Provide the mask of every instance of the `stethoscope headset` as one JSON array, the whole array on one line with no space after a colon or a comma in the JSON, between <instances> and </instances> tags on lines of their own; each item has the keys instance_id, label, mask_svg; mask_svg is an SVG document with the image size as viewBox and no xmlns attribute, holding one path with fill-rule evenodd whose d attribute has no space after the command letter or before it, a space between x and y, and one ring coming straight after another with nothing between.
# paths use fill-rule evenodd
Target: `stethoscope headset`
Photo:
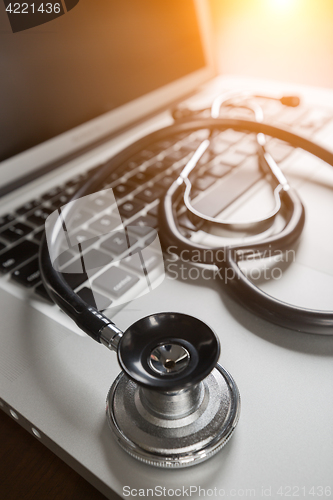
<instances>
[{"instance_id":1,"label":"stethoscope headset","mask_svg":"<svg viewBox=\"0 0 333 500\"><path fill-rule=\"evenodd\" d=\"M240 103L238 94L232 93L215 99L210 117L182 110L175 112L176 120L174 124L154 132L130 145L98 170L73 196L73 201L99 190L111 173L143 149L168 138L204 129L209 131L209 136L199 147L160 201L159 210L159 236L163 248L173 247L179 256L183 250L200 254L199 264L221 265L221 251L224 255L222 267L233 270L235 278L228 282L228 290L239 303L262 318L283 327L314 334L333 334L333 312L307 309L288 304L270 296L253 284L241 270L238 264L252 254L263 255L268 247L272 250L285 251L297 242L302 232L305 220L305 211L301 201L265 147L265 135L277 138L297 148L301 148L333 166L333 154L319 145L290 131L264 123L261 108L248 100L254 96L242 93ZM131 455L149 464L162 467L182 467L192 465L207 459L223 447L231 436L239 418L240 404L239 392L231 375L217 363L220 350L218 339L212 329L200 320L184 314L168 312L152 314L135 322L123 333L110 319L86 303L72 290L63 277L52 265L48 245L57 245L63 222L58 218L48 239L43 238L40 254L40 267L44 285L55 303L86 333L96 341L117 352L122 371L113 384L107 397L107 418L118 442ZM274 210L262 219L243 222L216 220L199 213L191 204L191 175L216 134L228 129L256 134L260 167L270 176L273 185L276 204ZM250 234L259 233L252 241L223 247L209 248L189 240L178 226L176 209L182 196L187 212L194 224L203 222L212 229L221 228L231 232L246 229ZM249 108L255 115L255 120L219 118L221 104ZM284 218L284 228L277 234L266 233L281 212ZM285 97L279 100L284 104L293 106L298 104L297 97ZM74 207L72 203L62 208L63 217L67 216Z\"/></svg>"}]
</instances>

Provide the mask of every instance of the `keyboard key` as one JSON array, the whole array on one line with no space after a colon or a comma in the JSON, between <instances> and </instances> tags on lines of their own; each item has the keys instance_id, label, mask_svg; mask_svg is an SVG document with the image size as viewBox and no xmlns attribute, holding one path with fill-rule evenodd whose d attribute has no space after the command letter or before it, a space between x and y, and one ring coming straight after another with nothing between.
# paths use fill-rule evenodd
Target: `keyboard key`
<instances>
[{"instance_id":1,"label":"keyboard key","mask_svg":"<svg viewBox=\"0 0 333 500\"><path fill-rule=\"evenodd\" d=\"M158 216L159 208L159 204L158 204L153 207L153 208L148 211L148 215L150 215L157 218ZM135 223L133 220L133 224Z\"/></svg>"},{"instance_id":2,"label":"keyboard key","mask_svg":"<svg viewBox=\"0 0 333 500\"><path fill-rule=\"evenodd\" d=\"M145 162L150 159L156 156L157 152L153 152L152 150L145 149L147 150L143 150L139 153L130 159L126 164L125 170L128 171L132 170L140 166Z\"/></svg>"},{"instance_id":3,"label":"keyboard key","mask_svg":"<svg viewBox=\"0 0 333 500\"><path fill-rule=\"evenodd\" d=\"M277 118L278 123L288 127L292 126L296 124L301 126L305 122L308 111L303 106L299 106L295 108L289 107L283 107L279 114Z\"/></svg>"},{"instance_id":4,"label":"keyboard key","mask_svg":"<svg viewBox=\"0 0 333 500\"><path fill-rule=\"evenodd\" d=\"M17 214L22 215L27 214L25 213L29 212L41 204L41 201L39 200L33 200L26 203L17 209L16 212Z\"/></svg>"},{"instance_id":5,"label":"keyboard key","mask_svg":"<svg viewBox=\"0 0 333 500\"><path fill-rule=\"evenodd\" d=\"M196 169L199 167L203 168L205 170L210 162L215 159L216 154L214 154L210 151L206 151L200 159L199 160Z\"/></svg>"},{"instance_id":6,"label":"keyboard key","mask_svg":"<svg viewBox=\"0 0 333 500\"><path fill-rule=\"evenodd\" d=\"M128 171L132 170L140 166L145 162L154 156L155 156L155 153L151 153L153 152L146 150L144 150L139 153L130 159L126 164L125 170Z\"/></svg>"},{"instance_id":7,"label":"keyboard key","mask_svg":"<svg viewBox=\"0 0 333 500\"><path fill-rule=\"evenodd\" d=\"M65 269L66 273L80 273L84 272L83 257L83 253L84 249L83 249L78 246L70 248L72 250L66 250L61 252L55 260L53 264L54 268L58 271L62 272L65 265Z\"/></svg>"},{"instance_id":8,"label":"keyboard key","mask_svg":"<svg viewBox=\"0 0 333 500\"><path fill-rule=\"evenodd\" d=\"M306 116L301 118L301 119L297 125L297 129L302 130L304 133L316 130L318 130L324 126L331 118L331 114L324 108L315 107L307 112Z\"/></svg>"},{"instance_id":9,"label":"keyboard key","mask_svg":"<svg viewBox=\"0 0 333 500\"><path fill-rule=\"evenodd\" d=\"M112 184L117 181L121 176L122 178L123 173L122 171L118 171L118 170L116 171L111 173L107 178L105 182L107 185Z\"/></svg>"},{"instance_id":10,"label":"keyboard key","mask_svg":"<svg viewBox=\"0 0 333 500\"><path fill-rule=\"evenodd\" d=\"M246 134L242 132L231 129L227 129L219 134L219 136L218 136L220 140L225 141L231 144L234 144L238 142L244 138Z\"/></svg>"},{"instance_id":11,"label":"keyboard key","mask_svg":"<svg viewBox=\"0 0 333 500\"><path fill-rule=\"evenodd\" d=\"M93 217L92 213L82 209L79 209L74 212L70 213L70 214L69 218L67 218L65 223L67 227L67 231L69 226L69 228L76 228L81 226L87 222Z\"/></svg>"},{"instance_id":12,"label":"keyboard key","mask_svg":"<svg viewBox=\"0 0 333 500\"><path fill-rule=\"evenodd\" d=\"M175 180L175 177L169 176L165 176L155 184L160 187L165 191L172 185Z\"/></svg>"},{"instance_id":13,"label":"keyboard key","mask_svg":"<svg viewBox=\"0 0 333 500\"><path fill-rule=\"evenodd\" d=\"M95 234L90 231L82 229L79 229L79 230L70 235L70 243L74 248L77 244L81 244L83 250L93 245L98 239Z\"/></svg>"},{"instance_id":14,"label":"keyboard key","mask_svg":"<svg viewBox=\"0 0 333 500\"><path fill-rule=\"evenodd\" d=\"M120 222L119 218L116 218L111 215L105 215L94 221L89 225L89 229L99 234L105 234L114 230L118 226Z\"/></svg>"},{"instance_id":15,"label":"keyboard key","mask_svg":"<svg viewBox=\"0 0 333 500\"><path fill-rule=\"evenodd\" d=\"M66 187L65 190L65 194L67 194L71 196L73 196L76 191L77 191L77 187L76 186L72 186L70 187Z\"/></svg>"},{"instance_id":16,"label":"keyboard key","mask_svg":"<svg viewBox=\"0 0 333 500\"><path fill-rule=\"evenodd\" d=\"M218 136L218 137L212 140L212 142L209 147L209 151L210 155L214 157L215 156L220 154L223 153L229 149L230 145L229 143L221 139L221 136Z\"/></svg>"},{"instance_id":17,"label":"keyboard key","mask_svg":"<svg viewBox=\"0 0 333 500\"><path fill-rule=\"evenodd\" d=\"M74 251L64 250L66 251L61 252L55 260L53 264L54 268L58 270L59 269L63 266L67 264L69 261L73 259L75 255ZM80 266L79 270L81 270L82 266Z\"/></svg>"},{"instance_id":18,"label":"keyboard key","mask_svg":"<svg viewBox=\"0 0 333 500\"><path fill-rule=\"evenodd\" d=\"M159 174L164 172L170 167L172 163L166 159L163 160L155 161L152 165L148 166L144 172L151 176L152 177Z\"/></svg>"},{"instance_id":19,"label":"keyboard key","mask_svg":"<svg viewBox=\"0 0 333 500\"><path fill-rule=\"evenodd\" d=\"M156 200L160 198L163 195L164 191L162 188L158 187L154 187L150 188L147 188L137 194L137 198L147 203L151 203Z\"/></svg>"},{"instance_id":20,"label":"keyboard key","mask_svg":"<svg viewBox=\"0 0 333 500\"><path fill-rule=\"evenodd\" d=\"M0 217L0 228L1 228L15 220L15 216L12 214L7 214Z\"/></svg>"},{"instance_id":21,"label":"keyboard key","mask_svg":"<svg viewBox=\"0 0 333 500\"><path fill-rule=\"evenodd\" d=\"M203 141L196 140L192 140L194 141L190 141L184 144L181 144L180 151L181 151L186 155L190 153L194 153L197 149L201 143Z\"/></svg>"},{"instance_id":22,"label":"keyboard key","mask_svg":"<svg viewBox=\"0 0 333 500\"><path fill-rule=\"evenodd\" d=\"M108 196L98 195L93 199L89 199L84 205L85 210L94 214L97 214L103 211L108 208L113 201L113 197Z\"/></svg>"},{"instance_id":23,"label":"keyboard key","mask_svg":"<svg viewBox=\"0 0 333 500\"><path fill-rule=\"evenodd\" d=\"M13 243L13 242L17 241L31 232L33 229L32 227L25 224L19 222L9 227L2 232L0 234L1 238L3 238L9 242Z\"/></svg>"},{"instance_id":24,"label":"keyboard key","mask_svg":"<svg viewBox=\"0 0 333 500\"><path fill-rule=\"evenodd\" d=\"M156 217L148 216L143 216L134 220L131 224L128 229L130 232L142 237L148 235L151 231L157 227L157 221Z\"/></svg>"},{"instance_id":25,"label":"keyboard key","mask_svg":"<svg viewBox=\"0 0 333 500\"><path fill-rule=\"evenodd\" d=\"M33 212L33 214L28 217L27 216L27 221L31 222L34 225L38 227L44 225L47 218L53 211L54 210L45 207L41 207Z\"/></svg>"},{"instance_id":26,"label":"keyboard key","mask_svg":"<svg viewBox=\"0 0 333 500\"><path fill-rule=\"evenodd\" d=\"M24 286L29 288L35 285L41 281L41 277L39 269L38 257L27 264L21 267L12 273L12 279L18 282Z\"/></svg>"},{"instance_id":27,"label":"keyboard key","mask_svg":"<svg viewBox=\"0 0 333 500\"><path fill-rule=\"evenodd\" d=\"M229 166L234 167L238 166L246 157L246 156L235 151L233 151L229 150L219 156L219 161L224 164Z\"/></svg>"},{"instance_id":28,"label":"keyboard key","mask_svg":"<svg viewBox=\"0 0 333 500\"><path fill-rule=\"evenodd\" d=\"M85 174L81 174L77 175L72 179L68 181L65 185L65 187L69 187L76 186L77 189L86 179L87 179L88 175L86 172Z\"/></svg>"},{"instance_id":29,"label":"keyboard key","mask_svg":"<svg viewBox=\"0 0 333 500\"><path fill-rule=\"evenodd\" d=\"M216 217L223 210L249 189L253 185L261 179L263 174L261 172L258 165L258 161L256 157L250 156L243 164L232 172L232 174L225 177L222 182L216 182L215 186L210 190L202 195L198 200L194 200L192 204L195 209L204 214L212 217Z\"/></svg>"},{"instance_id":30,"label":"keyboard key","mask_svg":"<svg viewBox=\"0 0 333 500\"><path fill-rule=\"evenodd\" d=\"M166 155L166 157L169 161L173 163L178 161L184 158L188 153L181 150L174 150Z\"/></svg>"},{"instance_id":31,"label":"keyboard key","mask_svg":"<svg viewBox=\"0 0 333 500\"><path fill-rule=\"evenodd\" d=\"M118 207L119 212L122 217L126 218L130 218L144 208L144 204L143 203L136 200L132 200L124 203Z\"/></svg>"},{"instance_id":32,"label":"keyboard key","mask_svg":"<svg viewBox=\"0 0 333 500\"><path fill-rule=\"evenodd\" d=\"M51 206L52 210L55 210L65 205L71 200L72 196L72 195L64 193L63 193L52 199Z\"/></svg>"},{"instance_id":33,"label":"keyboard key","mask_svg":"<svg viewBox=\"0 0 333 500\"><path fill-rule=\"evenodd\" d=\"M113 188L113 191L115 198L119 199L127 195L135 189L136 189L136 185L129 182L127 182L125 183L119 184Z\"/></svg>"},{"instance_id":34,"label":"keyboard key","mask_svg":"<svg viewBox=\"0 0 333 500\"><path fill-rule=\"evenodd\" d=\"M255 139L251 138L247 138L239 143L236 147L236 151L247 156L249 155L253 155L257 154L258 150L258 145Z\"/></svg>"},{"instance_id":35,"label":"keyboard key","mask_svg":"<svg viewBox=\"0 0 333 500\"><path fill-rule=\"evenodd\" d=\"M130 160L121 167L122 173L122 174L126 172L130 172L141 166L144 162L144 160L140 159L133 159L131 160Z\"/></svg>"},{"instance_id":36,"label":"keyboard key","mask_svg":"<svg viewBox=\"0 0 333 500\"><path fill-rule=\"evenodd\" d=\"M263 110L265 117L265 122L267 117L270 119L275 118L280 115L283 108L279 102L274 100L262 99L258 99L260 106Z\"/></svg>"},{"instance_id":37,"label":"keyboard key","mask_svg":"<svg viewBox=\"0 0 333 500\"><path fill-rule=\"evenodd\" d=\"M173 146L178 139L174 138L175 139L168 139L160 141L154 144L154 147L158 150L162 151L167 149Z\"/></svg>"},{"instance_id":38,"label":"keyboard key","mask_svg":"<svg viewBox=\"0 0 333 500\"><path fill-rule=\"evenodd\" d=\"M83 300L90 306L95 308L100 311L104 311L106 309L112 304L112 300L105 296L95 291L94 292L89 288L85 287L76 293Z\"/></svg>"},{"instance_id":39,"label":"keyboard key","mask_svg":"<svg viewBox=\"0 0 333 500\"><path fill-rule=\"evenodd\" d=\"M53 304L55 303L53 301L46 290L44 285L42 284L39 285L34 289L35 293L47 301Z\"/></svg>"},{"instance_id":40,"label":"keyboard key","mask_svg":"<svg viewBox=\"0 0 333 500\"><path fill-rule=\"evenodd\" d=\"M144 242L144 247L148 247L156 240L157 234L155 230L154 232L152 232Z\"/></svg>"},{"instance_id":41,"label":"keyboard key","mask_svg":"<svg viewBox=\"0 0 333 500\"><path fill-rule=\"evenodd\" d=\"M151 149L145 149L140 152L138 156L140 158L146 160L150 159L156 155L156 152L152 150L153 148Z\"/></svg>"},{"instance_id":42,"label":"keyboard key","mask_svg":"<svg viewBox=\"0 0 333 500\"><path fill-rule=\"evenodd\" d=\"M231 171L231 167L221 164L217 164L208 168L207 172L211 175L215 177L220 178L227 174L227 173Z\"/></svg>"},{"instance_id":43,"label":"keyboard key","mask_svg":"<svg viewBox=\"0 0 333 500\"><path fill-rule=\"evenodd\" d=\"M117 255L121 255L123 253L128 249L136 244L138 240L133 236L124 231L122 232L119 231L114 234L103 242L102 241L101 247Z\"/></svg>"},{"instance_id":44,"label":"keyboard key","mask_svg":"<svg viewBox=\"0 0 333 500\"><path fill-rule=\"evenodd\" d=\"M51 190L47 192L43 195L42 196L42 200L47 201L54 197L58 195L62 192L62 188L59 186L52 188Z\"/></svg>"},{"instance_id":45,"label":"keyboard key","mask_svg":"<svg viewBox=\"0 0 333 500\"><path fill-rule=\"evenodd\" d=\"M150 249L146 248L143 253L139 250L122 260L123 265L138 272L142 272L143 271L148 273L159 265L161 261L161 259L158 254L157 254Z\"/></svg>"},{"instance_id":46,"label":"keyboard key","mask_svg":"<svg viewBox=\"0 0 333 500\"><path fill-rule=\"evenodd\" d=\"M139 172L135 175L130 178L132 182L133 182L138 185L141 185L147 183L153 176L154 175L146 171L144 172Z\"/></svg>"},{"instance_id":47,"label":"keyboard key","mask_svg":"<svg viewBox=\"0 0 333 500\"><path fill-rule=\"evenodd\" d=\"M149 144L149 150L153 152L155 156L159 154L165 150L166 148L161 147L159 143Z\"/></svg>"},{"instance_id":48,"label":"keyboard key","mask_svg":"<svg viewBox=\"0 0 333 500\"><path fill-rule=\"evenodd\" d=\"M86 273L82 272L72 272L72 270L78 268L82 268L81 260L77 258L77 260L73 262L63 269L62 269L61 273L63 277L70 287L74 290L83 283L88 280L88 276Z\"/></svg>"},{"instance_id":49,"label":"keyboard key","mask_svg":"<svg viewBox=\"0 0 333 500\"><path fill-rule=\"evenodd\" d=\"M32 257L38 255L39 247L37 244L31 241L24 241L12 248L1 254L0 259L0 272L3 273L9 272Z\"/></svg>"},{"instance_id":50,"label":"keyboard key","mask_svg":"<svg viewBox=\"0 0 333 500\"><path fill-rule=\"evenodd\" d=\"M110 254L108 254L97 249L91 249L91 250L84 254L82 258L83 260L84 266L87 271L90 270L97 269L105 266L111 263L113 259Z\"/></svg>"},{"instance_id":51,"label":"keyboard key","mask_svg":"<svg viewBox=\"0 0 333 500\"><path fill-rule=\"evenodd\" d=\"M44 234L44 228L39 230L33 235L34 240L38 241L40 243Z\"/></svg>"},{"instance_id":52,"label":"keyboard key","mask_svg":"<svg viewBox=\"0 0 333 500\"><path fill-rule=\"evenodd\" d=\"M1 251L6 248L6 245L0 242L0 251Z\"/></svg>"},{"instance_id":53,"label":"keyboard key","mask_svg":"<svg viewBox=\"0 0 333 500\"><path fill-rule=\"evenodd\" d=\"M194 187L201 191L205 191L207 189L216 182L216 178L212 176L208 175L203 176L205 177L197 178L195 181L193 185L194 185Z\"/></svg>"},{"instance_id":54,"label":"keyboard key","mask_svg":"<svg viewBox=\"0 0 333 500\"><path fill-rule=\"evenodd\" d=\"M175 176L175 178L180 175L180 174L183 170L184 168L184 164L180 164L175 168L174 169L171 175Z\"/></svg>"},{"instance_id":55,"label":"keyboard key","mask_svg":"<svg viewBox=\"0 0 333 500\"><path fill-rule=\"evenodd\" d=\"M124 270L117 267L113 266L100 276L94 281L94 285L100 287L104 292L109 293L115 297L120 297L131 288L139 281L138 277Z\"/></svg>"},{"instance_id":56,"label":"keyboard key","mask_svg":"<svg viewBox=\"0 0 333 500\"><path fill-rule=\"evenodd\" d=\"M274 140L274 139L270 141L266 148L273 158L277 163L281 162L289 156L294 150L294 148L288 144L283 142L284 141Z\"/></svg>"}]
</instances>

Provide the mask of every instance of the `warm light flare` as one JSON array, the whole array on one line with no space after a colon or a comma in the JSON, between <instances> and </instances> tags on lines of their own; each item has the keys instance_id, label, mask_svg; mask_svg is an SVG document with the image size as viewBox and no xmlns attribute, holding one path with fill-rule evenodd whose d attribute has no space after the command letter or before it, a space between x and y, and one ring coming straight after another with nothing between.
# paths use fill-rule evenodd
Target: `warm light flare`
<instances>
[{"instance_id":1,"label":"warm light flare","mask_svg":"<svg viewBox=\"0 0 333 500\"><path fill-rule=\"evenodd\" d=\"M290 14L290 11L296 8L297 0L267 0L268 5L276 11L280 11L282 13Z\"/></svg>"},{"instance_id":2,"label":"warm light flare","mask_svg":"<svg viewBox=\"0 0 333 500\"><path fill-rule=\"evenodd\" d=\"M218 34L217 40L219 45L220 67L221 72L262 78L297 82L325 86L332 86L333 78L332 54L333 40L333 0L232 0L210 0L214 9L214 17Z\"/></svg>"},{"instance_id":3,"label":"warm light flare","mask_svg":"<svg viewBox=\"0 0 333 500\"><path fill-rule=\"evenodd\" d=\"M293 2L292 0L268 0L271 1L274 6L278 8L286 8L290 6Z\"/></svg>"}]
</instances>

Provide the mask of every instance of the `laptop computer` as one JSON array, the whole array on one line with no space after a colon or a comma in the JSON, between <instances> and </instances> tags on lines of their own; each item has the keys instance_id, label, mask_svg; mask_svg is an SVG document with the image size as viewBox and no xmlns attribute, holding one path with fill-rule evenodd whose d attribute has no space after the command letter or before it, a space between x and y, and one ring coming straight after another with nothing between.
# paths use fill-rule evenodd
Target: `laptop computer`
<instances>
[{"instance_id":1,"label":"laptop computer","mask_svg":"<svg viewBox=\"0 0 333 500\"><path fill-rule=\"evenodd\" d=\"M261 320L234 303L216 278L208 281L184 261L182 270L176 266L172 255L165 255L165 278L155 289L128 303L129 288L118 294L101 283L97 291L111 318L123 329L151 312L178 311L199 317L213 328L220 338L222 349L220 363L233 374L241 392L242 406L240 421L232 439L215 457L193 468L174 471L152 468L132 458L118 446L106 423L105 397L119 370L115 355L82 334L58 308L50 303L41 283L36 257L45 219L51 212L67 202L75 189L98 167L127 145L152 131L173 122L169 110L177 105L198 108L209 106L215 96L232 88L279 96L285 92L301 95L302 105L292 110L270 101L261 101L267 119L288 126L329 146L333 127L333 92L326 90L216 75L208 6L205 1L173 0L164 3L129 1L121 2L79 2L70 12L44 25L13 34L2 11L2 79L1 160L0 304L2 321L0 343L0 407L107 496L117 493L121 496L235 496L329 496L332 485L332 338L289 331ZM252 278L276 297L304 306L332 309L332 230L330 222L333 176L330 167L273 139L268 147L302 197L307 211L307 224L291 265L281 262L281 279ZM145 220L140 227L154 226L158 198L189 156L199 137L175 137L158 151L144 152L135 165L128 165L105 186L117 194L118 207L129 205L125 221ZM235 169L234 198L221 210L226 216L241 217L271 203L271 191L262 177L244 185L241 165L254 153L251 137L228 130L221 137L221 162ZM105 243L99 239L90 250L115 260L118 271L140 281L136 268L120 261L121 240ZM213 162L195 188L206 193L219 177ZM76 291L87 297L89 286L79 273L66 270ZM104 194L97 193L92 200L94 220L108 217L101 208ZM87 220L78 228L84 241L96 233ZM198 241L205 237L183 219L184 232ZM67 255L63 270L75 261L75 255ZM137 239L145 245L149 235L144 230Z\"/></svg>"}]
</instances>

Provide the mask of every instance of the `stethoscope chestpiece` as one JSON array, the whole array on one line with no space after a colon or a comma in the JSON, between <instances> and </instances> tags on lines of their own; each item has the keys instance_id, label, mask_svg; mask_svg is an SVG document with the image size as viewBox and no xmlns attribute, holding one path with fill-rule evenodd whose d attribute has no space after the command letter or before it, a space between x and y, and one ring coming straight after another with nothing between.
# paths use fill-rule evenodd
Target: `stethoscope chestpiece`
<instances>
[{"instance_id":1,"label":"stethoscope chestpiece","mask_svg":"<svg viewBox=\"0 0 333 500\"><path fill-rule=\"evenodd\" d=\"M228 372L217 363L220 350L218 339L212 329L198 319L184 314L176 313L158 313L141 319L135 323L124 333L118 348L118 359L123 371L116 379L109 392L107 399L107 415L109 424L121 446L132 456L151 465L162 467L185 467L204 461L222 448L230 438L238 421L240 408L240 398L236 384Z\"/></svg>"}]
</instances>

